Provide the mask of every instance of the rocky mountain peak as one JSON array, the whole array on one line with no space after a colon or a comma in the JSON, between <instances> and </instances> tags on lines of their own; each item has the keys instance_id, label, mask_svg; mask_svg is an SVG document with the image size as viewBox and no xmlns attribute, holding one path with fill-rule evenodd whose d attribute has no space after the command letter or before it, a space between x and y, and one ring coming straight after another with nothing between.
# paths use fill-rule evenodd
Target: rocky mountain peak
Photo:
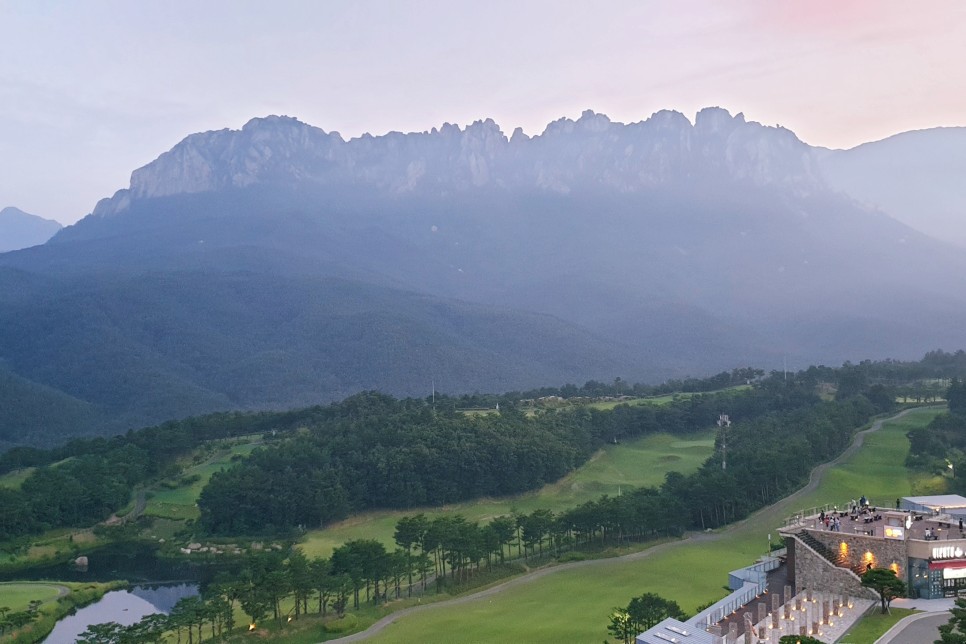
<instances>
[{"instance_id":1,"label":"rocky mountain peak","mask_svg":"<svg viewBox=\"0 0 966 644\"><path fill-rule=\"evenodd\" d=\"M125 210L132 200L245 187L264 182L352 182L395 191L460 189L492 183L505 187L535 187L564 193L581 184L630 192L677 178L713 173L729 180L802 185L809 188L821 185L820 176L813 170L812 150L787 130L745 121L743 114L732 115L726 110L712 106L697 113L694 124L678 112L663 110L644 121L628 124L615 122L603 114L586 109L576 121L565 117L549 123L541 135L529 138L518 128L509 139L491 118L479 120L463 128L448 122L430 132L410 133L391 132L381 136L364 135L346 142L337 132L329 133L288 116L270 116L252 119L239 130L221 130L191 135L153 162L133 172L130 188L98 204L94 215L107 215Z\"/></svg>"}]
</instances>

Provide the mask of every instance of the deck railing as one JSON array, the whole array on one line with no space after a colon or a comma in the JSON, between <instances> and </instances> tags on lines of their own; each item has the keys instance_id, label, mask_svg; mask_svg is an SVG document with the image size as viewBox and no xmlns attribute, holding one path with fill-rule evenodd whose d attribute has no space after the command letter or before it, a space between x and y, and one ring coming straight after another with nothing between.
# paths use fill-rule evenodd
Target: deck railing
<instances>
[{"instance_id":1,"label":"deck railing","mask_svg":"<svg viewBox=\"0 0 966 644\"><path fill-rule=\"evenodd\" d=\"M726 616L753 600L767 590L767 573L779 567L781 562L778 556L767 556L755 564L733 571L729 572L729 587L734 591L724 598L713 604L690 619L686 623L697 628L704 629L719 622Z\"/></svg>"},{"instance_id":2,"label":"deck railing","mask_svg":"<svg viewBox=\"0 0 966 644\"><path fill-rule=\"evenodd\" d=\"M824 512L828 513L836 511L848 511L851 501L847 501L841 504L827 504L804 508L799 512L785 518L783 524L784 528L801 526L806 523L812 518Z\"/></svg>"}]
</instances>

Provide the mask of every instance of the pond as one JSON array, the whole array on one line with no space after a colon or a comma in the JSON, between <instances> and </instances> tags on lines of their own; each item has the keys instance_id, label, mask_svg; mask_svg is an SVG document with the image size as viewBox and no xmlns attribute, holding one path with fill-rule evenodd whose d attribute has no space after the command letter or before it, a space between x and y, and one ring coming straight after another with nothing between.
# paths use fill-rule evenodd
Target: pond
<instances>
[{"instance_id":1,"label":"pond","mask_svg":"<svg viewBox=\"0 0 966 644\"><path fill-rule=\"evenodd\" d=\"M0 572L0 581L20 580L33 581L47 580L58 581L94 581L103 582L120 579L128 580L132 583L197 582L207 583L224 562L212 562L164 559L157 556L157 547L151 544L139 543L118 543L95 550L81 553L88 557L88 567L80 568L69 562L37 566Z\"/></svg>"},{"instance_id":2,"label":"pond","mask_svg":"<svg viewBox=\"0 0 966 644\"><path fill-rule=\"evenodd\" d=\"M109 622L115 622L122 625L131 625L148 615L158 613L168 614L174 605L182 598L197 595L199 591L198 585L191 583L135 586L129 590L113 591L106 593L99 601L79 609L75 613L60 620L45 640L44 644L72 644L90 625Z\"/></svg>"}]
</instances>

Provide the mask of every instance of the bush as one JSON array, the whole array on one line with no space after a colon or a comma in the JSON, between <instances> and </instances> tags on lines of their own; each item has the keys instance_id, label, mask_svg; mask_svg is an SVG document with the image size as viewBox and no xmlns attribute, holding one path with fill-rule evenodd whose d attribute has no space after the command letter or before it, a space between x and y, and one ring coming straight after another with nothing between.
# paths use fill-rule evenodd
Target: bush
<instances>
[{"instance_id":1,"label":"bush","mask_svg":"<svg viewBox=\"0 0 966 644\"><path fill-rule=\"evenodd\" d=\"M342 618L331 621L325 624L325 631L331 633L342 633L347 632L357 627L358 623L357 617L353 613L348 613Z\"/></svg>"}]
</instances>

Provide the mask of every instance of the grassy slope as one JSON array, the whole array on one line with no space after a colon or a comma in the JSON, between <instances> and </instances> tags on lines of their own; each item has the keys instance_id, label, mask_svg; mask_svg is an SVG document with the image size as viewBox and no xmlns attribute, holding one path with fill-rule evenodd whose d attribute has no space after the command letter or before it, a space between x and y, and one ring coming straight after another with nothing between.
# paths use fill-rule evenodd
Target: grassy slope
<instances>
[{"instance_id":1,"label":"grassy slope","mask_svg":"<svg viewBox=\"0 0 966 644\"><path fill-rule=\"evenodd\" d=\"M616 495L621 488L662 484L667 471L687 473L695 470L712 453L714 433L708 432L694 435L682 439L665 434L653 435L619 445L610 445L599 452L585 465L563 479L536 492L497 499L486 499L438 508L419 508L402 511L382 511L360 514L321 530L311 531L301 546L308 556L329 556L333 548L351 539L377 539L393 547L392 535L399 517L423 512L430 517L445 513L460 513L472 520L485 520L517 510L526 513L539 508L562 510L606 494Z\"/></svg>"},{"instance_id":2,"label":"grassy slope","mask_svg":"<svg viewBox=\"0 0 966 644\"><path fill-rule=\"evenodd\" d=\"M0 476L0 487L4 487L14 489L19 489L24 480L29 477L35 468L29 467L12 471Z\"/></svg>"},{"instance_id":3,"label":"grassy slope","mask_svg":"<svg viewBox=\"0 0 966 644\"><path fill-rule=\"evenodd\" d=\"M499 641L554 642L598 642L606 637L607 616L613 607L626 604L632 596L651 591L679 602L686 611L693 611L697 605L723 597L728 571L752 562L767 550L767 538L786 516L807 505L848 499L864 494L874 499L892 500L911 491L911 481L903 464L908 445L905 433L913 426L927 423L937 411L919 409L900 421L888 423L880 431L867 436L863 449L827 472L818 489L801 499L779 502L713 541L668 547L636 560L607 560L595 566L560 571L487 598L457 606L442 607L400 620L371 640L390 642L495 642Z\"/></svg>"},{"instance_id":4,"label":"grassy slope","mask_svg":"<svg viewBox=\"0 0 966 644\"><path fill-rule=\"evenodd\" d=\"M595 402L586 406L600 410L609 410L619 405L624 404L631 406L652 405L665 405L677 400L686 400L694 396L706 393L719 393L723 391L739 392L749 390L751 385L739 385L725 389L699 393L685 392L640 398L633 399L628 401L617 401Z\"/></svg>"},{"instance_id":5,"label":"grassy slope","mask_svg":"<svg viewBox=\"0 0 966 644\"><path fill-rule=\"evenodd\" d=\"M882 615L877 606L873 610L844 634L839 640L853 644L872 644L900 620L911 615L922 611L891 607L890 614Z\"/></svg>"},{"instance_id":6,"label":"grassy slope","mask_svg":"<svg viewBox=\"0 0 966 644\"><path fill-rule=\"evenodd\" d=\"M236 455L248 455L261 443L261 439L255 439L251 442L235 445L218 450L209 458L201 463L186 468L178 478L198 475L199 479L192 484L172 489L158 487L150 491L150 496L144 514L171 519L195 519L200 515L196 503L201 491L214 473L231 465L231 458Z\"/></svg>"},{"instance_id":7,"label":"grassy slope","mask_svg":"<svg viewBox=\"0 0 966 644\"><path fill-rule=\"evenodd\" d=\"M31 600L38 600L45 602L50 601L57 597L60 591L57 586L39 583L23 582L14 582L10 583L0 583L0 607L8 607L11 612L16 612L26 610Z\"/></svg>"}]
</instances>

